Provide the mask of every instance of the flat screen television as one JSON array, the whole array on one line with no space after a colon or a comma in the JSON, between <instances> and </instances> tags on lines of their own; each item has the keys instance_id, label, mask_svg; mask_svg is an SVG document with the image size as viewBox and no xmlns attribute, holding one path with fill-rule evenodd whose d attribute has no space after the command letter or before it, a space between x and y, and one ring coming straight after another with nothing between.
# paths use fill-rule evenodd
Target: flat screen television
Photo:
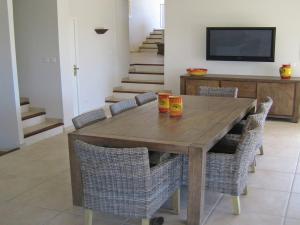
<instances>
[{"instance_id":1,"label":"flat screen television","mask_svg":"<svg viewBox=\"0 0 300 225\"><path fill-rule=\"evenodd\" d=\"M268 62L275 62L275 51L276 27L207 27L207 52L206 56L207 60L234 61L245 61Z\"/></svg>"}]
</instances>

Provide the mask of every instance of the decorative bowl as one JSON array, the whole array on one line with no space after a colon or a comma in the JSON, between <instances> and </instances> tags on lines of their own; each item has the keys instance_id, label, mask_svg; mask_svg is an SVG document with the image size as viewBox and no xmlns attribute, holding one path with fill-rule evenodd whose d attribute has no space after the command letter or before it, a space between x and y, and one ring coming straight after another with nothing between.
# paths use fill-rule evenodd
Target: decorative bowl
<instances>
[{"instance_id":1,"label":"decorative bowl","mask_svg":"<svg viewBox=\"0 0 300 225\"><path fill-rule=\"evenodd\" d=\"M202 76L207 74L208 70L203 68L191 68L187 69L187 72L189 75Z\"/></svg>"}]
</instances>

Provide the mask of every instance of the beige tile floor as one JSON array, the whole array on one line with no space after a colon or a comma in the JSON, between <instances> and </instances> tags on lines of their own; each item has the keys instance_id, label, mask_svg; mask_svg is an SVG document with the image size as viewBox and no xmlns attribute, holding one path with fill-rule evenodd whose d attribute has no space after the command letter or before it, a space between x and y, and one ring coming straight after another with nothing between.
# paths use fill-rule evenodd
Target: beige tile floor
<instances>
[{"instance_id":1,"label":"beige tile floor","mask_svg":"<svg viewBox=\"0 0 300 225\"><path fill-rule=\"evenodd\" d=\"M67 141L67 136L63 134L24 148L19 151L0 157L0 225L83 225L82 209L72 206ZM300 145L300 124L273 121L267 123L265 133L265 156L258 156L257 163L257 172L249 175L249 194L242 197L242 214L238 216L231 215L231 200L229 196L224 196L208 192L205 212L210 213L206 225L300 225L300 165L299 161ZM139 221L114 216L97 214L94 220L94 225L136 225ZM185 224L186 214L186 190L182 191L182 212L180 216L173 215L163 210L157 214L164 216L166 225L180 225Z\"/></svg>"}]
</instances>

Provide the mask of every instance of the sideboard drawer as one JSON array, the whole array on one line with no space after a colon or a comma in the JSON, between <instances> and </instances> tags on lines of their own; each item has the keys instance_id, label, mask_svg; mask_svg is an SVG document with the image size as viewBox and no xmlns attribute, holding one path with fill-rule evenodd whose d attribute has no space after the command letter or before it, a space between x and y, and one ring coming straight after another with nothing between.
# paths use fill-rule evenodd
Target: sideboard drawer
<instances>
[{"instance_id":1,"label":"sideboard drawer","mask_svg":"<svg viewBox=\"0 0 300 225\"><path fill-rule=\"evenodd\" d=\"M257 91L257 95L258 103L263 102L267 96L271 97L272 98L274 102L269 114L272 115L292 116L294 113L295 91L295 84L293 83L258 83Z\"/></svg>"},{"instance_id":2,"label":"sideboard drawer","mask_svg":"<svg viewBox=\"0 0 300 225\"><path fill-rule=\"evenodd\" d=\"M221 81L221 87L234 87L238 88L238 97L243 98L256 98L256 92L257 94L256 86L256 82L240 81Z\"/></svg>"},{"instance_id":3,"label":"sideboard drawer","mask_svg":"<svg viewBox=\"0 0 300 225\"><path fill-rule=\"evenodd\" d=\"M199 87L201 86L218 87L219 87L220 83L219 81L211 80L186 80L186 95L197 95L199 91Z\"/></svg>"}]
</instances>

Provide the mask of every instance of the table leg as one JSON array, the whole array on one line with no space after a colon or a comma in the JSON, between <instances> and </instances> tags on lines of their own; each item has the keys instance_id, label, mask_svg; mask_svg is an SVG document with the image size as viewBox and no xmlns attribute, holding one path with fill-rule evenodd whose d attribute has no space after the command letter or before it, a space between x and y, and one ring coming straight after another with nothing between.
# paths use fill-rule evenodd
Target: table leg
<instances>
[{"instance_id":1,"label":"table leg","mask_svg":"<svg viewBox=\"0 0 300 225\"><path fill-rule=\"evenodd\" d=\"M189 148L189 173L188 194L187 225L201 225L204 218L204 212L203 207L204 209L205 189L205 181L206 159L206 153L200 148Z\"/></svg>"},{"instance_id":2,"label":"table leg","mask_svg":"<svg viewBox=\"0 0 300 225\"><path fill-rule=\"evenodd\" d=\"M76 139L75 137L70 134L69 134L68 138L69 144L69 157L70 163L71 181L72 189L73 205L78 206L82 206L82 196L83 196L81 180L80 166L79 161L76 156L74 146L74 142Z\"/></svg>"}]
</instances>

